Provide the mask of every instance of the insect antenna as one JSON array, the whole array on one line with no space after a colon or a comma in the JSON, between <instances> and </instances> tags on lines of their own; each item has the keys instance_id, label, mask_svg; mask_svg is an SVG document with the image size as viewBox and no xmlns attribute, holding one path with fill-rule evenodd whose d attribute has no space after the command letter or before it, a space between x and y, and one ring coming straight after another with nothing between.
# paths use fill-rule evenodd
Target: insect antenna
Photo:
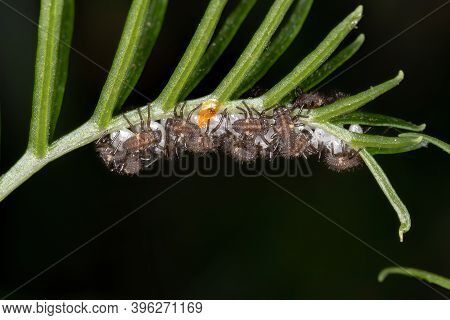
<instances>
[{"instance_id":1,"label":"insect antenna","mask_svg":"<svg viewBox=\"0 0 450 320\"><path fill-rule=\"evenodd\" d=\"M229 118L228 117L227 110L225 109L222 113L222 115L218 124L211 132L212 135L216 133L222 125L225 117Z\"/></svg>"},{"instance_id":2,"label":"insect antenna","mask_svg":"<svg viewBox=\"0 0 450 320\"><path fill-rule=\"evenodd\" d=\"M138 113L140 120L140 125L141 125L140 129L142 130L144 127L144 121L140 108L137 108Z\"/></svg>"},{"instance_id":3,"label":"insect antenna","mask_svg":"<svg viewBox=\"0 0 450 320\"><path fill-rule=\"evenodd\" d=\"M131 127L129 127L131 131L134 131L132 132L136 133L134 130L134 126L125 114L123 114L123 116L129 125Z\"/></svg>"},{"instance_id":4,"label":"insect antenna","mask_svg":"<svg viewBox=\"0 0 450 320\"><path fill-rule=\"evenodd\" d=\"M248 115L251 117L249 118L253 118L253 114L251 109L246 102L243 102L244 105L248 112Z\"/></svg>"},{"instance_id":5,"label":"insect antenna","mask_svg":"<svg viewBox=\"0 0 450 320\"><path fill-rule=\"evenodd\" d=\"M201 106L201 104L199 105L190 111L187 118L187 121L190 121L195 111L199 109ZM183 108L187 105L185 104L184 104Z\"/></svg>"},{"instance_id":6,"label":"insect antenna","mask_svg":"<svg viewBox=\"0 0 450 320\"><path fill-rule=\"evenodd\" d=\"M150 109L151 105L150 101L147 105L147 130L150 130L151 124L151 113Z\"/></svg>"},{"instance_id":7,"label":"insect antenna","mask_svg":"<svg viewBox=\"0 0 450 320\"><path fill-rule=\"evenodd\" d=\"M179 104L176 104L174 108L174 117L178 117L177 111L178 109Z\"/></svg>"},{"instance_id":8,"label":"insect antenna","mask_svg":"<svg viewBox=\"0 0 450 320\"><path fill-rule=\"evenodd\" d=\"M248 115L246 110L238 106L238 107L235 108L239 110L240 110L243 115L245 118L246 120L248 117Z\"/></svg>"}]
</instances>

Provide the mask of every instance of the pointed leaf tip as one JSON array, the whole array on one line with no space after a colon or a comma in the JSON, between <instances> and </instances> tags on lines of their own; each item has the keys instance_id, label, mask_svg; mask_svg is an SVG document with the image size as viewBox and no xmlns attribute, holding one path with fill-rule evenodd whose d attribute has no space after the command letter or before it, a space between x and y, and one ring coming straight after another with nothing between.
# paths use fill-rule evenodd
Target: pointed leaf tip
<instances>
[{"instance_id":1,"label":"pointed leaf tip","mask_svg":"<svg viewBox=\"0 0 450 320\"><path fill-rule=\"evenodd\" d=\"M437 274L432 273L424 270L404 267L399 266L397 267L389 267L382 270L378 275L378 282L383 282L387 276L396 274L410 277L426 281L430 283L438 285L446 289L450 289L450 279Z\"/></svg>"}]
</instances>

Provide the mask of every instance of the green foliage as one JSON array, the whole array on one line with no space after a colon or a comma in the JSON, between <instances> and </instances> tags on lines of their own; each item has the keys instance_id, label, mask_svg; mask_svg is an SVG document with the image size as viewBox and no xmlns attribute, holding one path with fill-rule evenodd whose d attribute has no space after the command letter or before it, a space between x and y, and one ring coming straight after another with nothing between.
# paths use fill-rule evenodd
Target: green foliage
<instances>
[{"instance_id":1,"label":"green foliage","mask_svg":"<svg viewBox=\"0 0 450 320\"><path fill-rule=\"evenodd\" d=\"M382 190L386 196L397 213L400 223L399 233L400 241L403 242L403 234L410 230L411 225L411 221L410 216L408 210L399 197L386 175L382 169L370 153L366 150L361 150L360 154L364 161L376 180Z\"/></svg>"},{"instance_id":2,"label":"green foliage","mask_svg":"<svg viewBox=\"0 0 450 320\"><path fill-rule=\"evenodd\" d=\"M444 142L438 139L425 134L420 133L408 132L410 133L406 133L400 134L400 137L420 137L424 140L440 148L444 151L450 154L450 144Z\"/></svg>"},{"instance_id":3,"label":"green foliage","mask_svg":"<svg viewBox=\"0 0 450 320\"><path fill-rule=\"evenodd\" d=\"M236 91L242 83L246 75L255 65L275 32L280 24L289 8L293 2L293 0L275 0L264 20L250 41L248 45L239 58L235 65L212 94L211 97L223 103L229 99Z\"/></svg>"},{"instance_id":4,"label":"green foliage","mask_svg":"<svg viewBox=\"0 0 450 320\"><path fill-rule=\"evenodd\" d=\"M311 0L298 0L296 5L288 20L275 38L268 47L261 55L253 67L246 75L237 93L234 94L235 97L239 97L253 87L270 69L278 60L281 56L289 47L296 37L302 28L311 8L313 1Z\"/></svg>"},{"instance_id":5,"label":"green foliage","mask_svg":"<svg viewBox=\"0 0 450 320\"><path fill-rule=\"evenodd\" d=\"M401 70L394 79L385 82L377 86L371 88L365 91L355 95L341 99L334 103L314 110L310 113L310 117L314 119L314 121L318 121L322 122L341 115L355 111L374 99L395 87L400 84L404 77L404 74Z\"/></svg>"},{"instance_id":6,"label":"green foliage","mask_svg":"<svg viewBox=\"0 0 450 320\"><path fill-rule=\"evenodd\" d=\"M341 125L348 124L355 124L371 126L379 126L395 128L406 130L415 131L422 131L426 128L425 124L420 125L416 125L401 119L389 116L365 112L358 111L350 113L335 117L331 120L335 124Z\"/></svg>"},{"instance_id":7,"label":"green foliage","mask_svg":"<svg viewBox=\"0 0 450 320\"><path fill-rule=\"evenodd\" d=\"M41 3L41 9L39 22L38 43L36 56L35 75L35 79L32 108L32 115L28 148L32 150L35 155L40 158L44 157L47 152L49 140L53 133L56 125L62 104L67 76L70 47L73 31L74 9L74 4L73 0L43 0Z\"/></svg>"},{"instance_id":8,"label":"green foliage","mask_svg":"<svg viewBox=\"0 0 450 320\"><path fill-rule=\"evenodd\" d=\"M363 44L365 40L364 34L360 34L355 41L343 49L333 57L332 57L300 84L300 88L304 91L307 92L319 84L335 71L354 55L360 49Z\"/></svg>"},{"instance_id":9,"label":"green foliage","mask_svg":"<svg viewBox=\"0 0 450 320\"><path fill-rule=\"evenodd\" d=\"M427 281L427 282L441 286L443 288L450 290L450 279L444 277L430 272L418 269L412 268L394 267L390 267L381 271L378 276L378 281L383 282L387 276L394 274L402 275L410 277L413 277L418 279Z\"/></svg>"},{"instance_id":10,"label":"green foliage","mask_svg":"<svg viewBox=\"0 0 450 320\"><path fill-rule=\"evenodd\" d=\"M79 128L50 143L49 139L57 123L66 81L70 42L72 33L74 0L42 0L36 64L36 71L29 147L21 159L0 178L0 201L48 163L109 133L129 126L121 115L113 116L122 106L141 74L161 29L168 0L133 0L111 69L92 117ZM410 218L407 210L373 156L375 154L393 154L415 150L423 146L425 141L434 144L449 153L450 145L420 132L425 129L425 125L418 126L397 118L358 111L364 105L398 85L403 80L403 71L397 77L368 90L303 114L305 124L324 130L357 149L398 215L401 224L399 232L401 240L410 227ZM311 7L312 0L275 0L265 18L234 66L215 91L206 97L184 102L189 110L210 99L216 99L232 114L236 109L244 101L231 99L247 90L263 76L288 48L301 29ZM228 0L211 0L205 13L189 45L166 86L158 97L149 107L154 121L172 116L171 110L191 92L212 68L229 44L257 0L240 0L213 39L214 32ZM316 86L357 52L364 40L363 34L331 58L335 51L361 19L363 11L361 5L332 30L316 49L299 63L288 75L261 97L244 100L249 106L261 111L273 107L288 97L299 86L306 91ZM356 124L392 127L411 132L402 133L399 137L353 133L346 129L343 125ZM139 120L136 110L125 114L134 122ZM280 31L276 33L283 20L287 20ZM294 3L290 16L285 19L287 13Z\"/></svg>"},{"instance_id":11,"label":"green foliage","mask_svg":"<svg viewBox=\"0 0 450 320\"><path fill-rule=\"evenodd\" d=\"M256 3L256 0L241 0L224 22L222 27L217 33L211 42L207 50L191 75L180 96L180 100L184 100L197 86L201 81L209 72L225 50L234 37L250 11Z\"/></svg>"},{"instance_id":12,"label":"green foliage","mask_svg":"<svg viewBox=\"0 0 450 320\"><path fill-rule=\"evenodd\" d=\"M131 6L113 64L105 84L101 93L100 98L94 113L93 118L100 128L105 128L109 123L115 110L121 107L137 82L159 34L162 24L168 0L134 0Z\"/></svg>"},{"instance_id":13,"label":"green foliage","mask_svg":"<svg viewBox=\"0 0 450 320\"><path fill-rule=\"evenodd\" d=\"M324 63L328 57L332 54L349 33L357 26L357 24L362 17L363 7L359 6L336 27L335 27L319 45L316 49L298 64L291 73L290 73L270 90L266 94L264 97L264 106L267 108L274 106L293 90L305 79Z\"/></svg>"},{"instance_id":14,"label":"green foliage","mask_svg":"<svg viewBox=\"0 0 450 320\"><path fill-rule=\"evenodd\" d=\"M173 109L178 100L180 95L190 76L203 55L210 41L219 20L222 12L228 0L211 0L206 12L180 62L171 77L168 83L154 103L153 108L160 109L167 111Z\"/></svg>"}]
</instances>

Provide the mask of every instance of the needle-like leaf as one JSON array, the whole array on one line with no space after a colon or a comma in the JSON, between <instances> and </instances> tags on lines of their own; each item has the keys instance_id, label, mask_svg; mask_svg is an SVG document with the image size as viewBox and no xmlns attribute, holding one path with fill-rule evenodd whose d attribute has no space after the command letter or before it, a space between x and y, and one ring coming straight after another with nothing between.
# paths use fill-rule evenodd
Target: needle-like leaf
<instances>
[{"instance_id":1,"label":"needle-like leaf","mask_svg":"<svg viewBox=\"0 0 450 320\"><path fill-rule=\"evenodd\" d=\"M347 61L356 54L363 44L365 40L364 34L360 34L355 41L343 49L333 57L332 57L298 86L305 92L309 91L323 81Z\"/></svg>"},{"instance_id":2,"label":"needle-like leaf","mask_svg":"<svg viewBox=\"0 0 450 320\"><path fill-rule=\"evenodd\" d=\"M191 74L205 52L214 32L227 1L228 0L211 0L205 13L190 43L168 83L158 98L154 101L153 107L157 109L166 111L172 109L178 101L181 93L188 81Z\"/></svg>"},{"instance_id":3,"label":"needle-like leaf","mask_svg":"<svg viewBox=\"0 0 450 320\"><path fill-rule=\"evenodd\" d=\"M389 127L419 132L424 130L427 126L425 124L419 125L414 124L401 119L389 116L378 114L358 111L350 113L339 116L332 119L332 123L339 125L350 124L355 124L373 126L380 126Z\"/></svg>"},{"instance_id":4,"label":"needle-like leaf","mask_svg":"<svg viewBox=\"0 0 450 320\"><path fill-rule=\"evenodd\" d=\"M179 100L183 100L194 90L215 64L234 37L241 25L256 2L256 0L241 0L238 4L226 19L221 28L214 37L205 53L190 77L180 96Z\"/></svg>"},{"instance_id":5,"label":"needle-like leaf","mask_svg":"<svg viewBox=\"0 0 450 320\"><path fill-rule=\"evenodd\" d=\"M352 138L351 145L355 148L363 148L367 147L380 148L398 148L415 146L420 143L424 140L420 137L389 137L378 135L361 134L357 133L351 133Z\"/></svg>"},{"instance_id":6,"label":"needle-like leaf","mask_svg":"<svg viewBox=\"0 0 450 320\"><path fill-rule=\"evenodd\" d=\"M418 269L412 268L394 267L390 267L381 271L378 276L378 281L383 282L387 276L394 274L402 275L416 278L427 281L427 282L441 286L443 288L450 290L450 279L444 277L430 272Z\"/></svg>"},{"instance_id":7,"label":"needle-like leaf","mask_svg":"<svg viewBox=\"0 0 450 320\"><path fill-rule=\"evenodd\" d=\"M407 137L409 138L420 137L424 140L440 148L446 152L450 154L450 144L446 143L445 142L431 136L420 133L405 133L398 135L401 137Z\"/></svg>"},{"instance_id":8,"label":"needle-like leaf","mask_svg":"<svg viewBox=\"0 0 450 320\"><path fill-rule=\"evenodd\" d=\"M266 74L279 58L290 46L301 30L313 4L313 0L298 0L296 5L289 17L289 18L266 50L262 54L255 64L253 68L249 71L238 90L233 96L235 97L239 97L250 89Z\"/></svg>"},{"instance_id":9,"label":"needle-like leaf","mask_svg":"<svg viewBox=\"0 0 450 320\"><path fill-rule=\"evenodd\" d=\"M97 123L99 127L105 128L111 120L114 110L119 109L133 89L141 74L158 36L163 22L168 0L134 0L131 6L124 28L123 32L113 64L100 96L98 103L93 116L93 120Z\"/></svg>"},{"instance_id":10,"label":"needle-like leaf","mask_svg":"<svg viewBox=\"0 0 450 320\"><path fill-rule=\"evenodd\" d=\"M289 8L293 2L293 0L275 0L264 20L258 29L234 66L212 94L211 97L221 102L225 102L234 94L241 84L247 74L255 65L257 61L268 44L272 36L279 26Z\"/></svg>"},{"instance_id":11,"label":"needle-like leaf","mask_svg":"<svg viewBox=\"0 0 450 320\"><path fill-rule=\"evenodd\" d=\"M407 147L393 148L366 148L366 149L370 154L375 155L390 155L403 153L410 152L416 150L417 150L423 147L423 142L422 142L415 145L405 146Z\"/></svg>"},{"instance_id":12,"label":"needle-like leaf","mask_svg":"<svg viewBox=\"0 0 450 320\"><path fill-rule=\"evenodd\" d=\"M70 47L73 32L74 4L74 0L42 0L39 23L38 38L38 43L36 57L35 78L32 109L32 114L29 138L29 148L38 157L44 157L47 151L50 137L54 131L61 107L64 94L67 76Z\"/></svg>"},{"instance_id":13,"label":"needle-like leaf","mask_svg":"<svg viewBox=\"0 0 450 320\"><path fill-rule=\"evenodd\" d=\"M399 233L400 241L403 242L403 235L409 230L411 226L411 222L409 213L406 207L401 200L394 189L386 175L382 169L373 157L369 152L364 149L360 151L360 154L369 169L375 178L384 193L397 213L400 223Z\"/></svg>"},{"instance_id":14,"label":"needle-like leaf","mask_svg":"<svg viewBox=\"0 0 450 320\"><path fill-rule=\"evenodd\" d=\"M362 134L348 131L344 128L334 124L328 123L316 123L312 125L319 127L323 129L329 133L341 139L356 149L369 147L373 148L388 149L393 148L393 149L416 146L417 144L421 143L423 139L420 137L391 137L376 135Z\"/></svg>"},{"instance_id":15,"label":"needle-like leaf","mask_svg":"<svg viewBox=\"0 0 450 320\"><path fill-rule=\"evenodd\" d=\"M309 115L312 120L317 121L325 121L338 116L355 111L374 99L395 87L403 80L404 76L403 72L401 70L396 77L377 86L371 88L358 94L348 97L339 100L332 104L316 109L312 110Z\"/></svg>"},{"instance_id":16,"label":"needle-like leaf","mask_svg":"<svg viewBox=\"0 0 450 320\"><path fill-rule=\"evenodd\" d=\"M293 90L305 79L322 65L336 49L339 45L356 25L362 17L363 7L359 6L336 27L335 27L319 45L316 49L298 64L294 70L290 73L263 96L265 108L269 108L274 106Z\"/></svg>"}]
</instances>

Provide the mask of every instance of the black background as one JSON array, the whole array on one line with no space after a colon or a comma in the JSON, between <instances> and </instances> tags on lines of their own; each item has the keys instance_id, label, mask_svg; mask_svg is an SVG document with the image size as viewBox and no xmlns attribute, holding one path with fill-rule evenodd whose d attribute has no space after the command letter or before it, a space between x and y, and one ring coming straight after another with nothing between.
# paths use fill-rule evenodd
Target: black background
<instances>
[{"instance_id":1,"label":"black background","mask_svg":"<svg viewBox=\"0 0 450 320\"><path fill-rule=\"evenodd\" d=\"M11 298L34 298L221 299L434 299L443 297L414 279L391 277L383 285L376 282L377 273L391 262L341 230L264 178L226 177L220 175L214 178L190 177L14 294ZM90 145L69 154L45 167L0 204L0 295L6 294L178 180L174 177L145 179L121 177L108 173ZM311 162L313 178L278 177L275 181L399 264L421 268L450 276L449 234L450 218L448 201L450 172L448 155L431 147L410 154L377 157L412 214L413 225L403 244L397 241L397 216L366 168L351 174L334 174L318 163ZM397 88L368 105L367 110L398 116L416 123L427 123L430 134L449 142L449 105L450 9L449 5L331 82L328 87L355 93L393 77L400 68L407 74L404 82ZM270 87L286 74L343 18L359 4L365 5L365 15L358 30L349 36L349 42L361 31L368 39L353 61L357 61L446 1L316 0L300 36L261 82L262 87ZM32 23L0 4L0 98L2 110L1 171L6 171L25 150L29 126L37 29ZM170 1L162 32L137 88L153 100L164 86L187 45L208 1ZM76 16L73 46L101 66L110 68L130 1L80 0L76 4ZM94 109L107 74L98 67L72 51L69 78L57 136L67 133L86 121ZM240 31L215 68L193 95L197 97L211 92L231 67L256 29L272 1L259 1ZM10 4L34 21L38 21L39 1L9 0ZM147 99L133 93L126 105L144 105ZM228 11L236 1L229 1Z\"/></svg>"}]
</instances>

